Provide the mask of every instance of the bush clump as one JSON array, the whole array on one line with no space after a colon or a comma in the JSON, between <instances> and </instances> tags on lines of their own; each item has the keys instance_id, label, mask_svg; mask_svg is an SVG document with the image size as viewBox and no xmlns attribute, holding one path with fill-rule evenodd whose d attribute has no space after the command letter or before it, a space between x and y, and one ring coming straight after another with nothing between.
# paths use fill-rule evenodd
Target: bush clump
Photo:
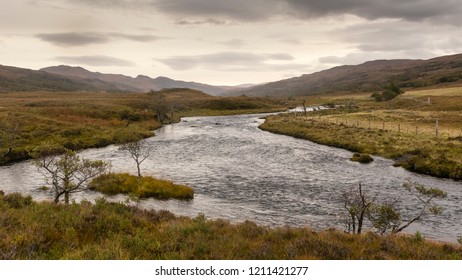
<instances>
[{"instance_id":1,"label":"bush clump","mask_svg":"<svg viewBox=\"0 0 462 280\"><path fill-rule=\"evenodd\" d=\"M381 235L369 232L364 234L348 234L334 229L316 232L306 228L270 228L258 225L253 222L233 223L223 220L209 220L201 213L195 218L177 217L168 212L142 209L121 203L108 202L103 198L91 203L87 201L67 205L44 202L32 203L29 207L19 208L12 207L0 193L0 259L27 260L51 260L55 259L88 260L126 260L130 259L145 260L189 260L194 259L241 260L329 259L333 260L342 259L375 259L458 260L462 259L462 247L458 245L444 244L405 235Z\"/></svg>"},{"instance_id":2,"label":"bush clump","mask_svg":"<svg viewBox=\"0 0 462 280\"><path fill-rule=\"evenodd\" d=\"M359 162L364 164L369 163L373 161L373 158L368 154L366 154L354 153L351 159L351 161Z\"/></svg>"},{"instance_id":3,"label":"bush clump","mask_svg":"<svg viewBox=\"0 0 462 280\"><path fill-rule=\"evenodd\" d=\"M192 188L187 186L175 184L173 182L166 180L162 180L147 176L141 177L134 176L127 173L108 173L95 178L90 183L90 189L98 191L109 195L122 194L126 194L133 195L139 198L150 198L150 197L158 199L175 199L188 200L194 198L194 192Z\"/></svg>"}]
</instances>

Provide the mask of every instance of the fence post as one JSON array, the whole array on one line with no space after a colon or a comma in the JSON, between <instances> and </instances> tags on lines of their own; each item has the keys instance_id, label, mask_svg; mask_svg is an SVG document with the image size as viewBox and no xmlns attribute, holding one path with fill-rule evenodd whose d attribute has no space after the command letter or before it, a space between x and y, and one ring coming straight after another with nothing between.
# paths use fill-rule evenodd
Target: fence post
<instances>
[{"instance_id":1,"label":"fence post","mask_svg":"<svg viewBox=\"0 0 462 280\"><path fill-rule=\"evenodd\" d=\"M439 128L439 122L437 117L436 122L436 135L437 139L439 135L439 130L438 132Z\"/></svg>"}]
</instances>

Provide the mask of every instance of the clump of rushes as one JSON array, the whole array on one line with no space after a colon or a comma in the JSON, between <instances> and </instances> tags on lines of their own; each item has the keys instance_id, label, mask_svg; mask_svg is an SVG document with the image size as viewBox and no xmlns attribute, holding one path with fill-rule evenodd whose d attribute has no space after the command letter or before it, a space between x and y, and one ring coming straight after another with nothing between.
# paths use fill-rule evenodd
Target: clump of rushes
<instances>
[{"instance_id":1,"label":"clump of rushes","mask_svg":"<svg viewBox=\"0 0 462 280\"><path fill-rule=\"evenodd\" d=\"M351 159L351 161L359 162L364 164L369 163L373 161L373 158L368 154L354 153Z\"/></svg>"},{"instance_id":2,"label":"clump of rushes","mask_svg":"<svg viewBox=\"0 0 462 280\"><path fill-rule=\"evenodd\" d=\"M123 194L133 195L140 198L154 198L163 200L172 199L189 200L194 198L194 192L192 188L187 186L175 184L173 182L166 180L162 180L147 176L144 176L140 178L126 173L109 173L97 177L90 182L90 189L98 191L108 195Z\"/></svg>"}]
</instances>

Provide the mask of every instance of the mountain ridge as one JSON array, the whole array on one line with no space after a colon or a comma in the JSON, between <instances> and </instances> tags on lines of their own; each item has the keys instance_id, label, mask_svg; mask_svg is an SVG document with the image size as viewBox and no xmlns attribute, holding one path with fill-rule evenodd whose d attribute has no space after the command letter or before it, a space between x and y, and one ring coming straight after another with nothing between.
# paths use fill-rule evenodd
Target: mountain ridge
<instances>
[{"instance_id":1,"label":"mountain ridge","mask_svg":"<svg viewBox=\"0 0 462 280\"><path fill-rule=\"evenodd\" d=\"M37 91L95 91L118 92L148 92L152 90L156 91L166 88L188 88L201 91L211 95L220 96L234 96L243 95L259 97L267 96L274 97L287 97L299 95L309 95L339 92L368 92L381 91L385 85L391 81L404 88L420 88L443 84L448 85L462 84L462 54L446 55L426 60L416 59L373 60L357 65L342 65L310 74L305 74L300 76L259 85L221 86L215 86L194 82L181 81L162 76L154 78L144 75L139 75L135 78L119 74L105 74L98 72L92 72L82 67L62 65L48 67L36 70L0 65L0 92Z\"/></svg>"},{"instance_id":2,"label":"mountain ridge","mask_svg":"<svg viewBox=\"0 0 462 280\"><path fill-rule=\"evenodd\" d=\"M153 90L160 90L164 88L189 88L202 91L212 95L219 95L228 89L225 87L215 86L194 82L189 82L171 79L171 78L160 76L154 79L145 75L139 75L135 78L119 74L105 74L98 72L92 72L81 67L77 66L78 67L63 65L53 66L40 69L40 71L46 71L44 72L60 75L69 78L83 79L88 81L91 80L98 80L113 84L114 86L123 91L146 92Z\"/></svg>"}]
</instances>

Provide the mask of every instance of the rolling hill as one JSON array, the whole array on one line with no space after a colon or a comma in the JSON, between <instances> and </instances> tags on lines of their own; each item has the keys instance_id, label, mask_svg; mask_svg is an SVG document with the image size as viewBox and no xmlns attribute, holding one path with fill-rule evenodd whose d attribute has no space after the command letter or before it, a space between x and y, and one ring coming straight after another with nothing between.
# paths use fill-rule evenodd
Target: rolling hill
<instances>
[{"instance_id":1,"label":"rolling hill","mask_svg":"<svg viewBox=\"0 0 462 280\"><path fill-rule=\"evenodd\" d=\"M135 78L118 74L104 74L97 72L91 72L81 67L74 67L62 65L39 69L45 72L59 75L68 78L82 80L87 83L102 82L111 84L118 89L122 91L145 92L152 90L159 90L165 88L188 88L202 91L212 95L219 95L228 89L225 87L215 86L199 83L174 80L166 77L158 77L154 79L143 75L139 75Z\"/></svg>"},{"instance_id":2,"label":"rolling hill","mask_svg":"<svg viewBox=\"0 0 462 280\"><path fill-rule=\"evenodd\" d=\"M64 65L49 67L38 70L33 70L15 67L0 65L0 92L40 91L92 91L115 92L147 92L151 90L160 90L166 88L188 88L201 91L213 95L219 95L233 87L226 87L214 86L193 82L188 82L175 80L165 77L158 77L154 79L147 76L140 75L135 78L119 74L104 74L97 72L92 72L80 67L73 67Z\"/></svg>"},{"instance_id":3,"label":"rolling hill","mask_svg":"<svg viewBox=\"0 0 462 280\"><path fill-rule=\"evenodd\" d=\"M337 92L370 92L382 90L384 85L391 81L393 81L403 88L414 88L431 86L439 84L453 84L462 83L462 54L439 57L428 60L380 60L367 62L362 64L353 66L349 65L341 66L314 73L270 83L241 90L228 91L228 95L267 96L285 96L308 95Z\"/></svg>"},{"instance_id":4,"label":"rolling hill","mask_svg":"<svg viewBox=\"0 0 462 280\"><path fill-rule=\"evenodd\" d=\"M0 65L0 92L40 91L79 91L112 90L112 85L101 82L93 84L89 84L82 81L75 80L61 76L52 74L46 72Z\"/></svg>"}]
</instances>

